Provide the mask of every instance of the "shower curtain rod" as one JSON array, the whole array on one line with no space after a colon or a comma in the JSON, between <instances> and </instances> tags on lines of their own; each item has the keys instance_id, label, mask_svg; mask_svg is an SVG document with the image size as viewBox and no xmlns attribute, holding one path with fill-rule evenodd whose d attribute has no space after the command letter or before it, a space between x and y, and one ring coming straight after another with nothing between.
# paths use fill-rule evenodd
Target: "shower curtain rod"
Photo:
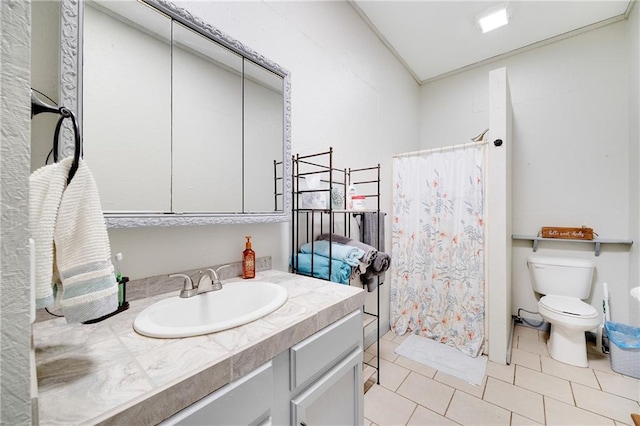
<instances>
[{"instance_id":1,"label":"shower curtain rod","mask_svg":"<svg viewBox=\"0 0 640 426\"><path fill-rule=\"evenodd\" d=\"M436 148L427 149L423 150L404 153L394 154L392 158L407 157L421 155L436 152L444 152L459 149L463 149L477 146L482 145L488 143L488 141L479 141L477 142L473 142L455 145Z\"/></svg>"}]
</instances>

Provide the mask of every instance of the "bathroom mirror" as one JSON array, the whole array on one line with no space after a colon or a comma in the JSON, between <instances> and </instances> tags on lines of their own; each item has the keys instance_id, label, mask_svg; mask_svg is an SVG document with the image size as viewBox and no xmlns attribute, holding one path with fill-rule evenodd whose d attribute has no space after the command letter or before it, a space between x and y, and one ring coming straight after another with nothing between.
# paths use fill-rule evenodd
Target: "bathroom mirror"
<instances>
[{"instance_id":1,"label":"bathroom mirror","mask_svg":"<svg viewBox=\"0 0 640 426\"><path fill-rule=\"evenodd\" d=\"M179 212L243 212L243 85L242 76L243 60L241 56L179 23L173 21L173 82L172 86L173 100L172 104L173 142L173 210ZM261 210L274 209L271 205L261 205ZM263 155L274 155L275 151L265 151ZM223 185L214 185L216 181ZM204 181L205 185L197 184Z\"/></svg>"},{"instance_id":2,"label":"bathroom mirror","mask_svg":"<svg viewBox=\"0 0 640 426\"><path fill-rule=\"evenodd\" d=\"M108 227L278 222L288 220L291 203L290 94L289 72L182 9L164 0L83 1L61 0L61 103L76 111L83 134L84 157L96 180ZM63 129L60 156L72 155L74 146L70 129Z\"/></svg>"}]
</instances>

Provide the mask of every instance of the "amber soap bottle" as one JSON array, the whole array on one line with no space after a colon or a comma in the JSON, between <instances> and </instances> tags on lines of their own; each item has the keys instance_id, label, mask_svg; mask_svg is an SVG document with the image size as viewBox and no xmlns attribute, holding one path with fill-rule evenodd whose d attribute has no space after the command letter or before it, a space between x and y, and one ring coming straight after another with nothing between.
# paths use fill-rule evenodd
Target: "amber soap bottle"
<instances>
[{"instance_id":1,"label":"amber soap bottle","mask_svg":"<svg viewBox=\"0 0 640 426\"><path fill-rule=\"evenodd\" d=\"M246 236L246 247L243 252L242 269L242 277L245 279L255 278L255 253L252 249L251 236Z\"/></svg>"}]
</instances>

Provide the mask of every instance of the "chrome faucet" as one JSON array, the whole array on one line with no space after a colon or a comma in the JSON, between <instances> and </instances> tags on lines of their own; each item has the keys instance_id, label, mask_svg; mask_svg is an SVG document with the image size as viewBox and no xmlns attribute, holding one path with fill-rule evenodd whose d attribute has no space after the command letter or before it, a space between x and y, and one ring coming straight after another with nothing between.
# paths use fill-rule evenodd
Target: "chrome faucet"
<instances>
[{"instance_id":1,"label":"chrome faucet","mask_svg":"<svg viewBox=\"0 0 640 426\"><path fill-rule=\"evenodd\" d=\"M191 277L185 274L172 274L168 276L171 278L176 277L182 277L184 280L183 287L180 293L180 298L188 298L197 295L197 289L194 285Z\"/></svg>"},{"instance_id":2,"label":"chrome faucet","mask_svg":"<svg viewBox=\"0 0 640 426\"><path fill-rule=\"evenodd\" d=\"M168 277L182 277L184 280L183 288L180 292L180 298L188 298L200 294L213 291L217 291L222 289L222 284L218 275L218 271L232 265L223 265L215 269L207 268L201 275L196 286L189 275L183 274L173 274Z\"/></svg>"},{"instance_id":3,"label":"chrome faucet","mask_svg":"<svg viewBox=\"0 0 640 426\"><path fill-rule=\"evenodd\" d=\"M197 289L197 294L205 293L212 291L217 291L222 289L222 284L219 279L218 275L216 271L208 267L201 276L198 282Z\"/></svg>"}]
</instances>

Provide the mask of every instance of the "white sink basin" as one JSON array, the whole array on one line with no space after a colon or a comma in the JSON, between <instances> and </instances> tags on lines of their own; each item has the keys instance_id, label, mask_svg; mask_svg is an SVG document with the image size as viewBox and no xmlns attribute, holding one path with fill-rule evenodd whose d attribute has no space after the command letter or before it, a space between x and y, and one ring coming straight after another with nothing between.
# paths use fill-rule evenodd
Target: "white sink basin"
<instances>
[{"instance_id":1,"label":"white sink basin","mask_svg":"<svg viewBox=\"0 0 640 426\"><path fill-rule=\"evenodd\" d=\"M256 281L243 281L224 284L222 290L205 293L188 298L173 297L159 301L145 309L136 317L133 326L138 333L151 337L169 338L184 337L206 334L232 328L258 319L276 310L286 302L288 295L284 287L271 283Z\"/></svg>"}]
</instances>

